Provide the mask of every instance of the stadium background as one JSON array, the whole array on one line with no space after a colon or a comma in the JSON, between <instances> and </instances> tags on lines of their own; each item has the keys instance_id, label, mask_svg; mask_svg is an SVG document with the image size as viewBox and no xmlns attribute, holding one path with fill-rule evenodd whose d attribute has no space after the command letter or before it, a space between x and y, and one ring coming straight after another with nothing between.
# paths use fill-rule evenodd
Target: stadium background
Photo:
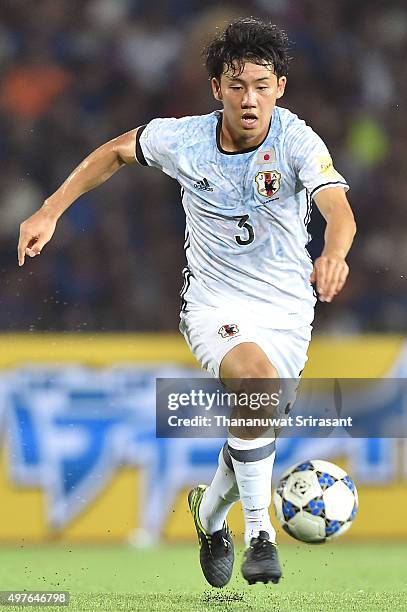
<instances>
[{"instance_id":1,"label":"stadium background","mask_svg":"<svg viewBox=\"0 0 407 612\"><path fill-rule=\"evenodd\" d=\"M202 113L215 109L198 51L217 25L237 16L268 16L284 27L295 44L285 105L307 120L328 143L339 170L348 178L359 229L357 244L350 257L351 275L345 289L332 305L319 304L307 376L403 376L407 360L405 348L407 252L405 248L407 128L404 118L406 91L407 12L402 2L268 0L224 2L113 0L43 0L39 2L16 0L0 3L0 102L1 212L0 235L1 328L0 423L1 449L0 486L0 542L145 542L165 538L171 542L194 537L183 494L190 485L213 474L217 453L213 441L157 443L153 435L155 375L188 374L195 365L180 337L176 336L184 222L176 184L157 172L136 167L126 168L100 189L83 197L61 220L53 240L40 257L17 269L16 244L19 223L36 209L87 153L103 142L154 117ZM407 447L405 440L354 441L347 446L330 440L284 449L278 469L311 455L331 459L349 468L361 488L361 513L347 538L407 537L406 521L378 521L377 512L384 507L406 507ZM314 214L312 225L315 236L311 249L315 255L321 245L322 221ZM238 508L231 519L235 532L243 531Z\"/></svg>"}]
</instances>

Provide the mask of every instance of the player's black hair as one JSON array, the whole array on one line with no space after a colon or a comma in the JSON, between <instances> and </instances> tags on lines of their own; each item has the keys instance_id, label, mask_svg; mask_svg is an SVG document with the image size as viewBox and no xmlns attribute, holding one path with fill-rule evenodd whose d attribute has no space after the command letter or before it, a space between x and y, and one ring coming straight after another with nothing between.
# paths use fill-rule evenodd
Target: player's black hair
<instances>
[{"instance_id":1,"label":"player's black hair","mask_svg":"<svg viewBox=\"0 0 407 612\"><path fill-rule=\"evenodd\" d=\"M232 70L234 75L240 75L244 69L245 60L258 64L265 64L272 65L277 78L287 75L290 58L288 53L289 47L289 41L285 32L273 24L251 17L237 20L228 25L224 31L210 42L203 51L206 67L210 78L215 78L219 80L224 71Z\"/></svg>"}]
</instances>

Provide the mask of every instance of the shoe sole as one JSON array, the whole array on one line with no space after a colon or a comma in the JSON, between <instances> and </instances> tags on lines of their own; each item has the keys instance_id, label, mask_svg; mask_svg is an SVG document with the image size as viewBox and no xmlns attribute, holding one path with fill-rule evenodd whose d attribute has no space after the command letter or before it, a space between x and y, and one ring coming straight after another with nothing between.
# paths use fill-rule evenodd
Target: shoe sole
<instances>
[{"instance_id":1,"label":"shoe sole","mask_svg":"<svg viewBox=\"0 0 407 612\"><path fill-rule=\"evenodd\" d=\"M251 579L245 578L249 585L251 585L255 584L259 582L263 582L265 584L269 583L278 584L280 580L281 576L279 577L266 577L262 575L258 575L250 578Z\"/></svg>"},{"instance_id":2,"label":"shoe sole","mask_svg":"<svg viewBox=\"0 0 407 612\"><path fill-rule=\"evenodd\" d=\"M282 572L279 568L271 567L252 567L250 572L250 568L245 568L243 565L242 570L242 577L248 582L249 586L258 582L262 582L266 584L270 582L274 584L278 584L282 576Z\"/></svg>"}]
</instances>

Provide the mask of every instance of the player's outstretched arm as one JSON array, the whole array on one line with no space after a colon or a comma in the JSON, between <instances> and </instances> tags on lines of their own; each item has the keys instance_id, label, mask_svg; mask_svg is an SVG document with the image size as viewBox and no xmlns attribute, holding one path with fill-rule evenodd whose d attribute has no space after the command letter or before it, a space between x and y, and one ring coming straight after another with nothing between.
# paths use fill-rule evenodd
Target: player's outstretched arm
<instances>
[{"instance_id":1,"label":"player's outstretched arm","mask_svg":"<svg viewBox=\"0 0 407 612\"><path fill-rule=\"evenodd\" d=\"M83 194L97 187L103 183L125 164L130 164L136 162L135 153L136 136L138 127L104 144L94 151L79 164L55 193L45 200L41 208L20 225L20 233L18 245L18 260L20 267L24 264L25 256L33 257L39 255L44 245L48 243L53 235L58 219L69 206Z\"/></svg>"},{"instance_id":2,"label":"player's outstretched arm","mask_svg":"<svg viewBox=\"0 0 407 612\"><path fill-rule=\"evenodd\" d=\"M342 289L349 273L349 269L345 259L351 247L356 231L356 225L352 211L343 189L336 187L321 190L315 197L315 201L320 211L327 223L325 234L325 244L321 256L315 260L312 274L310 279L315 285L320 300L330 302Z\"/></svg>"}]
</instances>

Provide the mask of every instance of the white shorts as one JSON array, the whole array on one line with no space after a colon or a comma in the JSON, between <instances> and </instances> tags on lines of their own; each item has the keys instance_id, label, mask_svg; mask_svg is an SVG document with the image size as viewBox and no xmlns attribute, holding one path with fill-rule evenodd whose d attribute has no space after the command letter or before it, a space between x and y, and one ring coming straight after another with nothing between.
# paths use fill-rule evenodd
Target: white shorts
<instances>
[{"instance_id":1,"label":"white shorts","mask_svg":"<svg viewBox=\"0 0 407 612\"><path fill-rule=\"evenodd\" d=\"M215 377L219 378L220 365L225 355L233 348L242 342L250 342L258 344L277 371L280 378L298 378L307 360L307 351L311 337L312 325L291 329L274 329L246 312L236 309L207 307L203 309L181 312L180 330L183 334L190 349L202 367Z\"/></svg>"}]
</instances>

